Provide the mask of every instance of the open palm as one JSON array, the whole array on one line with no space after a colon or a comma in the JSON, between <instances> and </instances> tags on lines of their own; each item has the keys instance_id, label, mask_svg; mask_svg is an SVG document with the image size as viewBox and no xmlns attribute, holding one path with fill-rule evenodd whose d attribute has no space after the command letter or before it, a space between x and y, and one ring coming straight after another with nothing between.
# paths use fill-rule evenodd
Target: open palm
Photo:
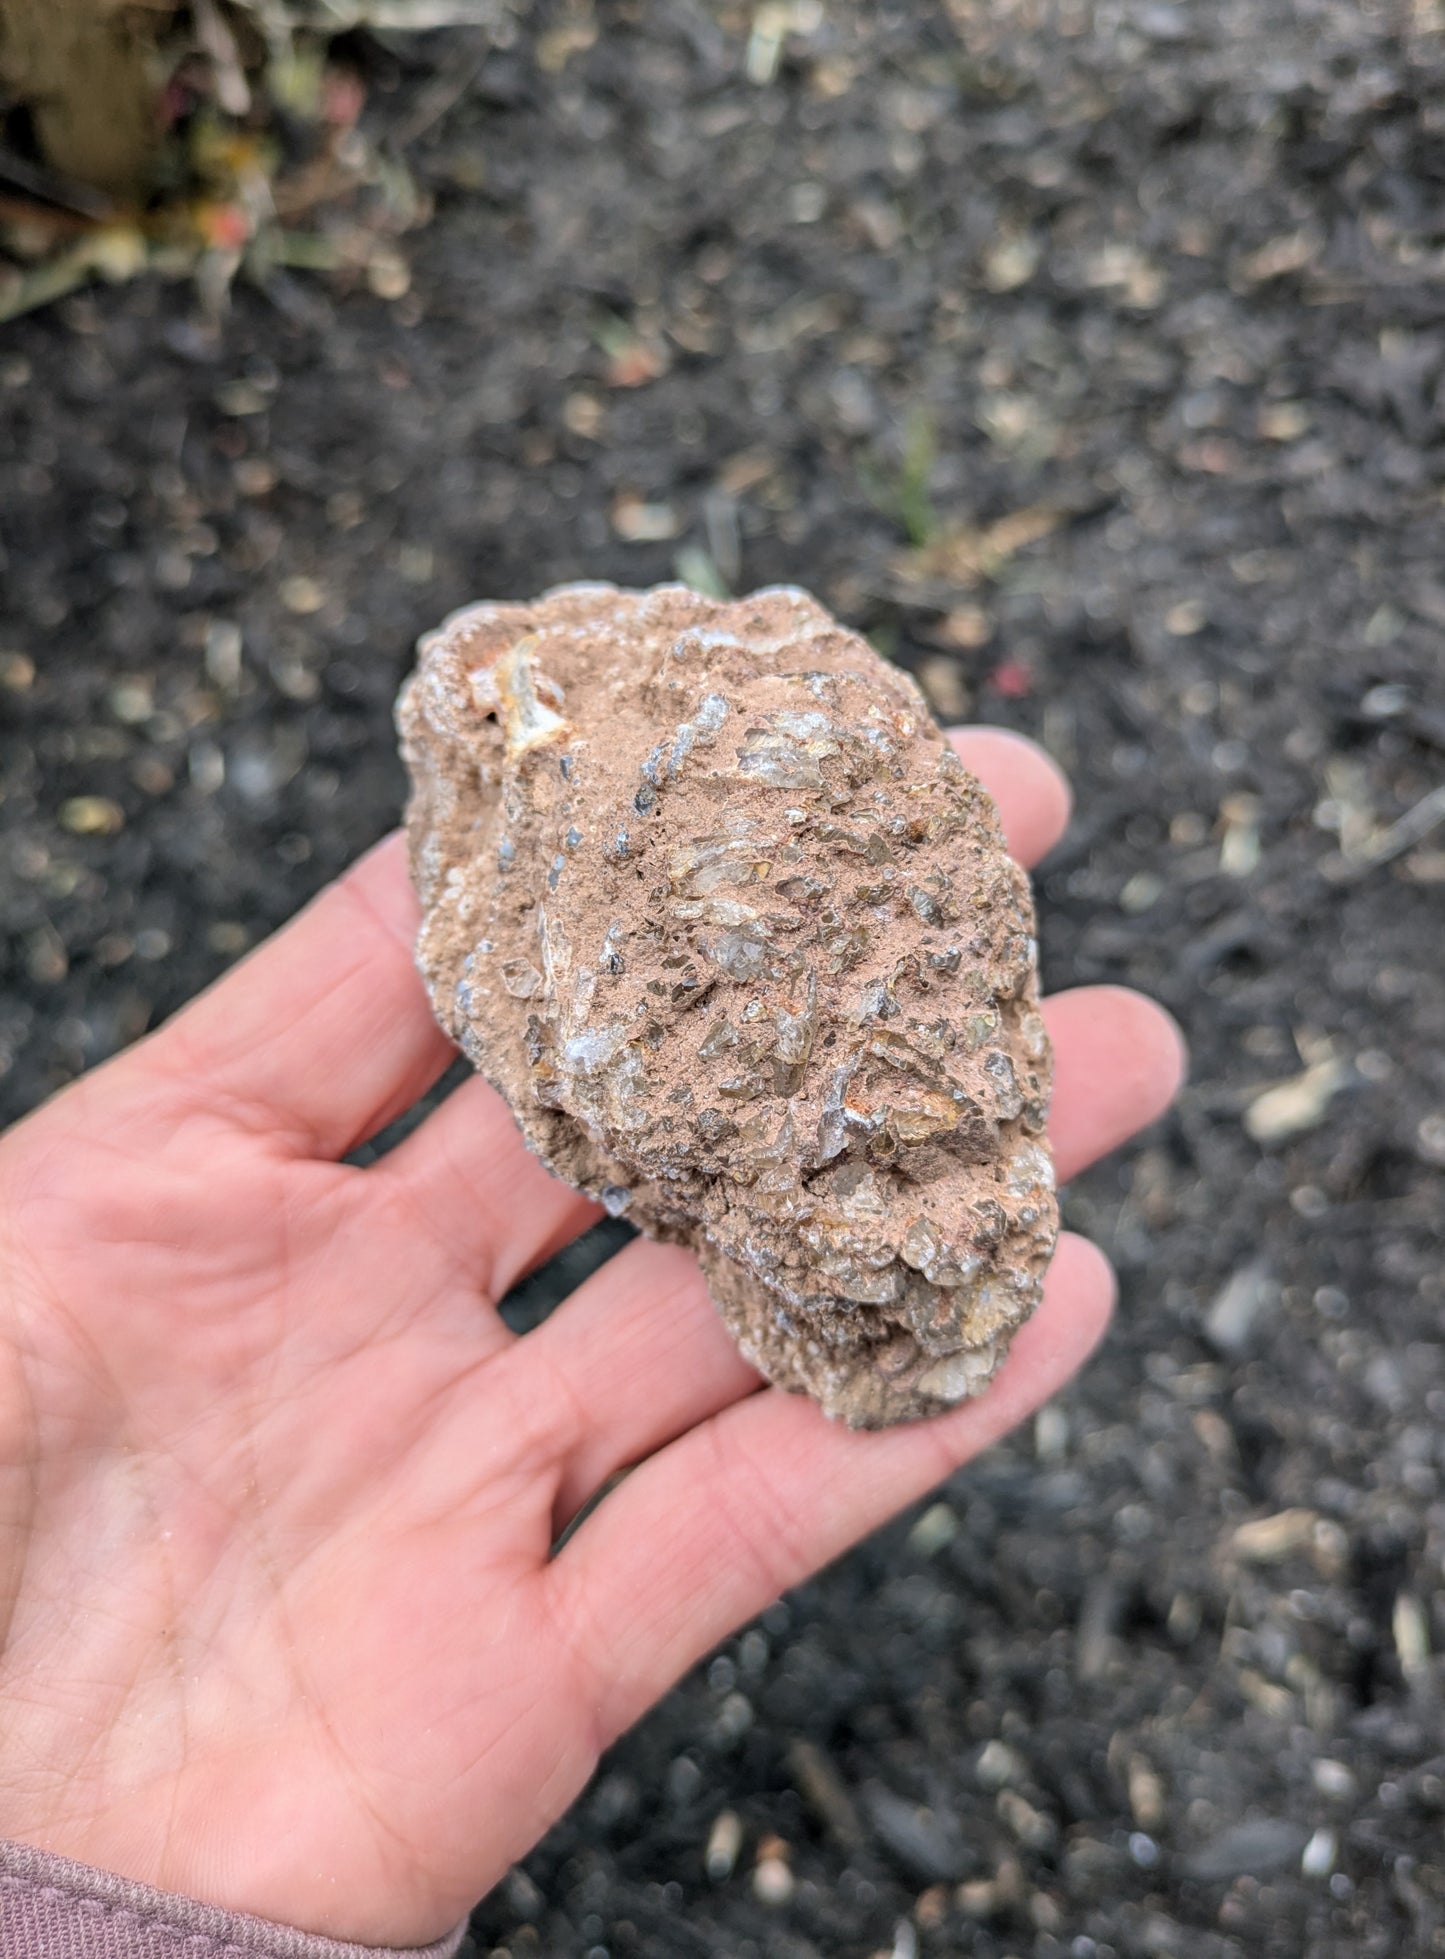
<instances>
[{"instance_id":1,"label":"open palm","mask_svg":"<svg viewBox=\"0 0 1445 1959\"><path fill-rule=\"evenodd\" d=\"M442 1935L574 1798L606 1746L718 1639L1022 1419L1078 1367L1107 1321L1113 1282L1099 1253L1065 1236L1044 1299L987 1396L938 1419L878 1435L847 1434L806 1402L762 1387L723 1333L689 1254L640 1241L609 1262L532 1335L513 1337L494 1308L511 1283L588 1225L594 1209L530 1158L496 1094L472 1080L369 1169L339 1160L416 1101L450 1059L410 962L416 910L395 837L163 1031L68 1090L0 1143L0 1833L185 1894L346 1939L404 1946ZM1118 989L1084 989L1048 1003L1058 1076L1051 1128L1061 1177L1071 1175L1160 1111L1180 1074L1178 1038L1160 1011ZM1063 827L1067 796L1050 763L1016 738L977 730L956 744L996 797L1014 853L1033 862ZM554 1557L560 1531L615 1470L638 1463Z\"/></svg>"}]
</instances>

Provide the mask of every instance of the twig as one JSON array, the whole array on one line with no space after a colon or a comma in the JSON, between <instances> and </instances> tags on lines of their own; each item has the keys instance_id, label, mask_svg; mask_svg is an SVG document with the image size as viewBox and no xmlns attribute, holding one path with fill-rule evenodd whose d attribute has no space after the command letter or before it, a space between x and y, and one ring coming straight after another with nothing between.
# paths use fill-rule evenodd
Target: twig
<instances>
[{"instance_id":1,"label":"twig","mask_svg":"<svg viewBox=\"0 0 1445 1959\"><path fill-rule=\"evenodd\" d=\"M104 193L76 183L42 166L24 159L7 150L0 150L0 181L8 182L28 195L87 220L104 223L115 215L116 205Z\"/></svg>"},{"instance_id":2,"label":"twig","mask_svg":"<svg viewBox=\"0 0 1445 1959\"><path fill-rule=\"evenodd\" d=\"M1355 858L1334 857L1323 866L1326 875L1335 883L1348 883L1356 881L1382 865L1393 861L1426 837L1445 821L1445 783L1429 792L1377 837Z\"/></svg>"},{"instance_id":3,"label":"twig","mask_svg":"<svg viewBox=\"0 0 1445 1959\"><path fill-rule=\"evenodd\" d=\"M472 60L464 63L457 73L441 77L423 92L412 114L384 137L387 147L396 151L404 150L444 119L462 98L480 73L492 48L490 37L485 37Z\"/></svg>"},{"instance_id":4,"label":"twig","mask_svg":"<svg viewBox=\"0 0 1445 1959\"><path fill-rule=\"evenodd\" d=\"M251 93L244 74L232 32L213 0L192 0L192 15L200 47L211 63L219 105L228 115L239 118L246 116L251 109Z\"/></svg>"},{"instance_id":5,"label":"twig","mask_svg":"<svg viewBox=\"0 0 1445 1959\"><path fill-rule=\"evenodd\" d=\"M72 239L89 234L95 229L98 221L28 196L13 197L0 190L0 227L21 227L53 243L62 239ZM0 183L5 174L0 170Z\"/></svg>"}]
</instances>

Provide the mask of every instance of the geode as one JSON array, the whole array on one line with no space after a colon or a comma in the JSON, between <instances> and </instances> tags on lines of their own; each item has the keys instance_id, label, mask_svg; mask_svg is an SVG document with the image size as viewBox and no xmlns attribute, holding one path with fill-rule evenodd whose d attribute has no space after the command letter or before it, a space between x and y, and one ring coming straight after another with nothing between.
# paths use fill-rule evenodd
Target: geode
<instances>
[{"instance_id":1,"label":"geode","mask_svg":"<svg viewBox=\"0 0 1445 1959\"><path fill-rule=\"evenodd\" d=\"M772 1383L809 1394L852 1427L878 1427L939 1411L983 1389L1038 1298L1058 1224L1044 1129L1051 1057L1037 1003L1035 942L1028 882L1006 854L994 805L942 737L916 687L800 589L773 588L724 604L675 585L640 593L581 583L524 603L477 604L425 638L397 714L413 788L407 816L412 871L424 911L417 956L439 1022L508 1101L527 1143L552 1170L652 1236L693 1246L718 1309L742 1352Z\"/></svg>"}]
</instances>

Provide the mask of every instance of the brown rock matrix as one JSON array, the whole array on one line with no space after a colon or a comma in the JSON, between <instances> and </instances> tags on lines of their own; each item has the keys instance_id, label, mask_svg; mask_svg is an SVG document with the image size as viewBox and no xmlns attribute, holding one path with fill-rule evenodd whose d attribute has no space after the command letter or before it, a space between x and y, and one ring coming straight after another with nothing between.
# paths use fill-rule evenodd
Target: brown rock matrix
<instances>
[{"instance_id":1,"label":"brown rock matrix","mask_svg":"<svg viewBox=\"0 0 1445 1959\"><path fill-rule=\"evenodd\" d=\"M649 1234L695 1247L715 1302L742 1352L776 1385L806 1392L853 1427L878 1427L939 1411L983 1389L1036 1302L1058 1229L1052 1166L1043 1136L1051 1059L1036 1001L1036 951L1027 881L1005 852L993 803L952 753L913 684L799 589L775 588L722 604L675 585L640 593L586 583L525 603L478 604L423 640L398 716L413 792L407 816L412 869L424 910L417 957L440 1022L508 1101L528 1143L549 1167Z\"/></svg>"}]
</instances>

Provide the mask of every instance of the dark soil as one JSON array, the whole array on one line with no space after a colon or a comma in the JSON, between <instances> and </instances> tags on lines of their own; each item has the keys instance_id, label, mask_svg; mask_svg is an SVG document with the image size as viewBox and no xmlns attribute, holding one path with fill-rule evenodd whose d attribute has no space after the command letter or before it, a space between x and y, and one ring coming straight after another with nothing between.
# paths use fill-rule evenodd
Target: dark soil
<instances>
[{"instance_id":1,"label":"dark soil","mask_svg":"<svg viewBox=\"0 0 1445 1959\"><path fill-rule=\"evenodd\" d=\"M238 291L215 332L190 289L141 281L12 327L0 351L0 710L4 843L0 1093L11 1117L172 1010L396 820L402 788L388 717L414 635L460 601L591 575L642 585L674 573L804 583L922 676L941 709L1028 729L1072 771L1080 814L1040 881L1048 983L1128 981L1168 1003L1190 1033L1194 1078L1176 1113L1135 1149L1077 1182L1067 1207L1121 1268L1119 1328L1085 1378L1023 1435L731 1642L614 1752L576 1810L475 1915L478 1947L502 1955L891 1955L1391 1955L1445 1951L1445 1376L1440 1238L1445 1125L1445 769L1445 17L1431 0L994 0L763 8L614 4L531 9L450 106L436 84L477 58L468 39L359 47L377 128L431 122L406 151L436 215L406 240L411 289L395 299L296 274ZM1306 1075L1291 1095L1245 1117L1266 1087ZM793 19L773 69L764 28Z\"/></svg>"}]
</instances>

